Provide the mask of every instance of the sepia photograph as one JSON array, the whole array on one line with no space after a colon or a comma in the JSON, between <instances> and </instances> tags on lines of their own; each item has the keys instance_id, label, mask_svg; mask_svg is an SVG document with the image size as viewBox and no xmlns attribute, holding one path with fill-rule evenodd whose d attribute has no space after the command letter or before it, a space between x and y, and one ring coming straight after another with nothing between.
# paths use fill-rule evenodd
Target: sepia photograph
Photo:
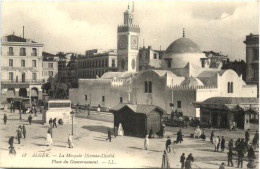
<instances>
[{"instance_id":1,"label":"sepia photograph","mask_svg":"<svg viewBox=\"0 0 260 169\"><path fill-rule=\"evenodd\" d=\"M1 60L0 147L0 168L165 168L188 169L231 169L235 168L252 169L259 169L259 0L240 1L236 0L227 1L221 0L208 1L202 0L193 1L188 0L49 0L49 1L1 0Z\"/></svg>"}]
</instances>

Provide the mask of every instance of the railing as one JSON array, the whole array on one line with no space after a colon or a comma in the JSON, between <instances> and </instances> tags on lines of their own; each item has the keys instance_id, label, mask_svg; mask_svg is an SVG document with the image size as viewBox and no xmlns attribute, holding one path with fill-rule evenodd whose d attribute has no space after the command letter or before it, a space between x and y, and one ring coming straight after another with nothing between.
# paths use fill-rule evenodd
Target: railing
<instances>
[{"instance_id":1,"label":"railing","mask_svg":"<svg viewBox=\"0 0 260 169\"><path fill-rule=\"evenodd\" d=\"M37 56L37 53L31 53L31 56Z\"/></svg>"},{"instance_id":2,"label":"railing","mask_svg":"<svg viewBox=\"0 0 260 169\"><path fill-rule=\"evenodd\" d=\"M26 56L26 52L20 52L20 56Z\"/></svg>"},{"instance_id":3,"label":"railing","mask_svg":"<svg viewBox=\"0 0 260 169\"><path fill-rule=\"evenodd\" d=\"M14 55L14 52L7 52L7 55L12 56Z\"/></svg>"}]
</instances>

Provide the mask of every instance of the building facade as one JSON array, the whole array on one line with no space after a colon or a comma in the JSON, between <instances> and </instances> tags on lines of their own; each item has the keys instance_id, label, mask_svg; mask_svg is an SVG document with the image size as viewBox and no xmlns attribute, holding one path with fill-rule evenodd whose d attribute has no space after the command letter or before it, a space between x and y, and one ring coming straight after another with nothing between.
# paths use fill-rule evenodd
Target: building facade
<instances>
[{"instance_id":1,"label":"building facade","mask_svg":"<svg viewBox=\"0 0 260 169\"><path fill-rule=\"evenodd\" d=\"M161 60L163 52L164 51L158 50L153 50L151 46L147 46L149 47L147 48L144 47L139 49L139 71L143 71L149 69L160 69L161 67Z\"/></svg>"},{"instance_id":2,"label":"building facade","mask_svg":"<svg viewBox=\"0 0 260 169\"><path fill-rule=\"evenodd\" d=\"M67 84L69 88L73 87L77 87L78 83L78 67L77 58L76 54L72 53L67 53L65 57L64 58L59 60L58 63L58 83L63 83Z\"/></svg>"},{"instance_id":3,"label":"building facade","mask_svg":"<svg viewBox=\"0 0 260 169\"><path fill-rule=\"evenodd\" d=\"M44 83L50 82L53 81L57 81L58 79L58 59L57 61L54 57L55 55L44 52L43 51L43 55L42 68L43 68L42 73L42 78Z\"/></svg>"},{"instance_id":4,"label":"building facade","mask_svg":"<svg viewBox=\"0 0 260 169\"><path fill-rule=\"evenodd\" d=\"M36 99L42 99L42 91L41 87L42 83L42 58L43 44L35 42L29 39L22 38L14 35L10 35L2 37L2 48L1 67L2 71L1 72L1 78L2 102L9 102L15 98L24 97L28 97Z\"/></svg>"},{"instance_id":5,"label":"building facade","mask_svg":"<svg viewBox=\"0 0 260 169\"><path fill-rule=\"evenodd\" d=\"M128 5L128 9L124 12L124 25L122 25L118 26L117 33L117 43L118 63L118 67L119 71L121 71L138 72L139 66L138 59L139 43L139 39L140 29L138 25L134 25L134 8L132 7L131 11Z\"/></svg>"},{"instance_id":6,"label":"building facade","mask_svg":"<svg viewBox=\"0 0 260 169\"><path fill-rule=\"evenodd\" d=\"M251 34L246 36L246 40L244 42L246 45L246 83L249 84L254 84L258 86L259 86L259 39L259 35L255 35ZM259 87L258 88L258 93L259 91Z\"/></svg>"},{"instance_id":7,"label":"building facade","mask_svg":"<svg viewBox=\"0 0 260 169\"><path fill-rule=\"evenodd\" d=\"M92 78L101 77L105 72L112 71L117 71L117 51L112 49L110 50L106 50L95 49L91 50L87 50L85 54L85 56L82 56L78 57L78 78Z\"/></svg>"}]
</instances>

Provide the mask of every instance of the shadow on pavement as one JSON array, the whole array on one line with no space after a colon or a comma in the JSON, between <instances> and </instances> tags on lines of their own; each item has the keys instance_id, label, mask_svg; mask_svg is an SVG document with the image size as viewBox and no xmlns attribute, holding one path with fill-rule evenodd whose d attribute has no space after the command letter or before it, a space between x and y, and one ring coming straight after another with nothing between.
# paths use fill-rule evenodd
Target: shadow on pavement
<instances>
[{"instance_id":1,"label":"shadow on pavement","mask_svg":"<svg viewBox=\"0 0 260 169\"><path fill-rule=\"evenodd\" d=\"M86 129L90 131L98 132L102 133L107 134L107 127L103 126L83 126L82 128ZM112 130L111 131L112 133Z\"/></svg>"},{"instance_id":2,"label":"shadow on pavement","mask_svg":"<svg viewBox=\"0 0 260 169\"><path fill-rule=\"evenodd\" d=\"M140 150L146 150L144 148L134 147L128 147L128 148ZM149 149L145 151L159 152L163 152L162 151L156 150L152 150L148 148Z\"/></svg>"},{"instance_id":3,"label":"shadow on pavement","mask_svg":"<svg viewBox=\"0 0 260 169\"><path fill-rule=\"evenodd\" d=\"M43 144L31 143L38 146L46 146L47 148L47 144Z\"/></svg>"},{"instance_id":4,"label":"shadow on pavement","mask_svg":"<svg viewBox=\"0 0 260 169\"><path fill-rule=\"evenodd\" d=\"M58 145L53 145L56 147L65 147L66 149L66 146Z\"/></svg>"},{"instance_id":5,"label":"shadow on pavement","mask_svg":"<svg viewBox=\"0 0 260 169\"><path fill-rule=\"evenodd\" d=\"M41 136L37 136L39 137L34 137L31 139L45 139L45 137Z\"/></svg>"}]
</instances>

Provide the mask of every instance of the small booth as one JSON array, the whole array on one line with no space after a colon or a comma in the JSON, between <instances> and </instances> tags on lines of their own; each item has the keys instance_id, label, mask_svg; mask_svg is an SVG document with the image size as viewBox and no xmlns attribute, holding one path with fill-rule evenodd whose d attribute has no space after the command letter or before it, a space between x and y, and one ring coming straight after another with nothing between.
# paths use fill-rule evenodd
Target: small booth
<instances>
[{"instance_id":1,"label":"small booth","mask_svg":"<svg viewBox=\"0 0 260 169\"><path fill-rule=\"evenodd\" d=\"M193 104L196 108L200 108L201 125L204 126L208 126L210 122L212 126L212 127L221 128L226 128L231 126L233 122L235 122L237 127L245 130L250 129L258 128L259 122L259 99L257 98L230 97L229 97L213 97L200 102L193 102Z\"/></svg>"},{"instance_id":2,"label":"small booth","mask_svg":"<svg viewBox=\"0 0 260 169\"><path fill-rule=\"evenodd\" d=\"M144 137L148 134L149 130L152 129L153 133L157 133L160 129L162 124L162 115L167 113L166 112L166 111L157 106L152 105L130 104L123 104L121 103L109 110L114 114L114 126L118 127L120 122L121 123L124 131L124 134L129 136Z\"/></svg>"}]
</instances>

